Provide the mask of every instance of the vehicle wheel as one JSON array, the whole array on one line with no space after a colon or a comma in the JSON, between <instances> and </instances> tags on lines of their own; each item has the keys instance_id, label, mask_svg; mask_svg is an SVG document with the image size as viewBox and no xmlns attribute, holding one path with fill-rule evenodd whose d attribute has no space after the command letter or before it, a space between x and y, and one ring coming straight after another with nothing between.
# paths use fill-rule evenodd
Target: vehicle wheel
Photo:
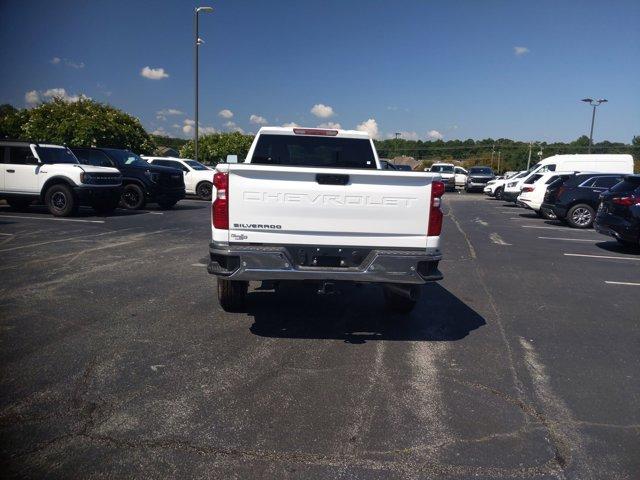
<instances>
[{"instance_id":1,"label":"vehicle wheel","mask_svg":"<svg viewBox=\"0 0 640 480\"><path fill-rule=\"evenodd\" d=\"M503 189L501 188L497 188L494 194L494 197L498 200L502 200L503 198Z\"/></svg>"},{"instance_id":2,"label":"vehicle wheel","mask_svg":"<svg viewBox=\"0 0 640 480\"><path fill-rule=\"evenodd\" d=\"M144 191L138 185L134 184L127 184L124 188L120 201L120 205L124 208L130 210L138 210L144 208L146 201Z\"/></svg>"},{"instance_id":3,"label":"vehicle wheel","mask_svg":"<svg viewBox=\"0 0 640 480\"><path fill-rule=\"evenodd\" d=\"M6 200L7 202L13 209L18 210L23 210L25 209L30 205L32 201L31 199L23 198L10 198Z\"/></svg>"},{"instance_id":4,"label":"vehicle wheel","mask_svg":"<svg viewBox=\"0 0 640 480\"><path fill-rule=\"evenodd\" d=\"M566 219L571 227L576 228L588 228L592 226L594 220L595 214L594 210L589 205L583 204L577 204L571 208L568 212Z\"/></svg>"},{"instance_id":5,"label":"vehicle wheel","mask_svg":"<svg viewBox=\"0 0 640 480\"><path fill-rule=\"evenodd\" d=\"M551 212L547 210L540 209L539 211L542 218L550 220L554 220L557 219L554 213Z\"/></svg>"},{"instance_id":6,"label":"vehicle wheel","mask_svg":"<svg viewBox=\"0 0 640 480\"><path fill-rule=\"evenodd\" d=\"M211 200L212 194L212 183L208 182L202 182L197 186L196 191L196 193L199 198L203 200Z\"/></svg>"},{"instance_id":7,"label":"vehicle wheel","mask_svg":"<svg viewBox=\"0 0 640 480\"><path fill-rule=\"evenodd\" d=\"M169 200L171 201L166 201L158 202L159 207L163 210L167 210L172 208L176 205L177 201L178 200Z\"/></svg>"},{"instance_id":8,"label":"vehicle wheel","mask_svg":"<svg viewBox=\"0 0 640 480\"><path fill-rule=\"evenodd\" d=\"M45 194L45 203L52 215L60 217L66 217L72 215L77 212L78 204L71 188L65 184L57 184L48 189Z\"/></svg>"},{"instance_id":9,"label":"vehicle wheel","mask_svg":"<svg viewBox=\"0 0 640 480\"><path fill-rule=\"evenodd\" d=\"M118 201L109 200L107 201L103 201L92 203L92 207L96 213L101 214L111 214L118 206Z\"/></svg>"},{"instance_id":10,"label":"vehicle wheel","mask_svg":"<svg viewBox=\"0 0 640 480\"><path fill-rule=\"evenodd\" d=\"M217 285L218 300L224 311L231 312L237 312L243 309L248 288L248 282L242 281L234 281L218 278Z\"/></svg>"},{"instance_id":11,"label":"vehicle wheel","mask_svg":"<svg viewBox=\"0 0 640 480\"><path fill-rule=\"evenodd\" d=\"M384 285L383 290L387 307L392 311L398 313L410 313L416 305L419 295L420 289L416 286L412 287L412 298L409 298L398 293L392 290L388 287Z\"/></svg>"}]
</instances>

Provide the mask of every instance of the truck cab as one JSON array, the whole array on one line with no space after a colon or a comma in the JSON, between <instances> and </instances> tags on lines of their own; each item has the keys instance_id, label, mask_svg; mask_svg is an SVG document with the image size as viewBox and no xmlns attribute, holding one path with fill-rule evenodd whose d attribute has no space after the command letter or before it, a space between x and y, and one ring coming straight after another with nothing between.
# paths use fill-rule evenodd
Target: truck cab
<instances>
[{"instance_id":1,"label":"truck cab","mask_svg":"<svg viewBox=\"0 0 640 480\"><path fill-rule=\"evenodd\" d=\"M442 216L439 206L445 187L439 175L425 172L393 171L382 169L372 140L365 132L308 128L262 127L256 136L243 164L218 164L214 176L215 195L213 196L209 272L218 277L218 297L223 308L229 310L241 309L249 281L281 282L286 281L315 282L323 292L340 282L375 283L383 285L386 301L393 310L409 312L414 306L422 284L443 278L437 266L441 258L440 239Z\"/></svg>"}]
</instances>

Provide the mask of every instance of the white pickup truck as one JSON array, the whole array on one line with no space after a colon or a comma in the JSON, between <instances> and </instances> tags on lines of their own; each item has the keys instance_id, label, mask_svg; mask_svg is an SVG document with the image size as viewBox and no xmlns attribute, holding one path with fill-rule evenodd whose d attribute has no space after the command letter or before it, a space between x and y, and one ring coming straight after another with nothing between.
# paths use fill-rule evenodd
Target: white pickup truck
<instances>
[{"instance_id":1,"label":"white pickup truck","mask_svg":"<svg viewBox=\"0 0 640 480\"><path fill-rule=\"evenodd\" d=\"M218 277L218 297L223 310L234 311L242 310L249 282L317 281L320 293L332 292L338 282L357 282L382 284L388 307L399 312L409 312L415 306L422 283L443 279L437 265L441 259L440 238L443 217L439 203L446 187L438 174L419 172L382 170L373 142L366 133L356 131L298 128L262 127L255 137L245 162L240 164L218 164L214 176L214 193L212 203L212 238L208 271Z\"/></svg>"}]
</instances>

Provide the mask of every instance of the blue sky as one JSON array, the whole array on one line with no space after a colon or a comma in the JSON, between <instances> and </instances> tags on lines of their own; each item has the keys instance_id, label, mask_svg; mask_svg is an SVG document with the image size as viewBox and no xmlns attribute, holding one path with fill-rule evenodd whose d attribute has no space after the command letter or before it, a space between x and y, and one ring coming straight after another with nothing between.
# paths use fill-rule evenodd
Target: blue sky
<instances>
[{"instance_id":1,"label":"blue sky","mask_svg":"<svg viewBox=\"0 0 640 480\"><path fill-rule=\"evenodd\" d=\"M578 100L586 96L604 97L610 101L598 109L594 140L628 141L640 132L640 1L425 1L330 0L321 2L224 0L210 2L216 12L201 15L200 32L206 43L200 49L200 124L205 131L238 129L255 133L261 124L280 125L291 122L305 126L339 124L344 128L366 128L383 138L401 131L405 138L510 138L522 140L569 141L589 132L590 108ZM80 94L117 106L140 118L146 128L177 136L191 136L193 119L193 8L206 2L174 1L33 1L4 0L0 1L0 59L4 67L0 80L0 102L22 106L62 94L71 99Z\"/></svg>"}]
</instances>

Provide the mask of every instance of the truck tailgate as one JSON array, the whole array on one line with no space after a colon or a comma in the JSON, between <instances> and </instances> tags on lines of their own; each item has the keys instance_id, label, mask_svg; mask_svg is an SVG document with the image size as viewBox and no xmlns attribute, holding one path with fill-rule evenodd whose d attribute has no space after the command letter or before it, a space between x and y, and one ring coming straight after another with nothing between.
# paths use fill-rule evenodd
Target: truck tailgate
<instances>
[{"instance_id":1,"label":"truck tailgate","mask_svg":"<svg viewBox=\"0 0 640 480\"><path fill-rule=\"evenodd\" d=\"M338 169L240 164L229 166L229 243L242 243L286 245L331 245L399 248L426 248L431 184L435 176L429 173L358 169Z\"/></svg>"}]
</instances>

